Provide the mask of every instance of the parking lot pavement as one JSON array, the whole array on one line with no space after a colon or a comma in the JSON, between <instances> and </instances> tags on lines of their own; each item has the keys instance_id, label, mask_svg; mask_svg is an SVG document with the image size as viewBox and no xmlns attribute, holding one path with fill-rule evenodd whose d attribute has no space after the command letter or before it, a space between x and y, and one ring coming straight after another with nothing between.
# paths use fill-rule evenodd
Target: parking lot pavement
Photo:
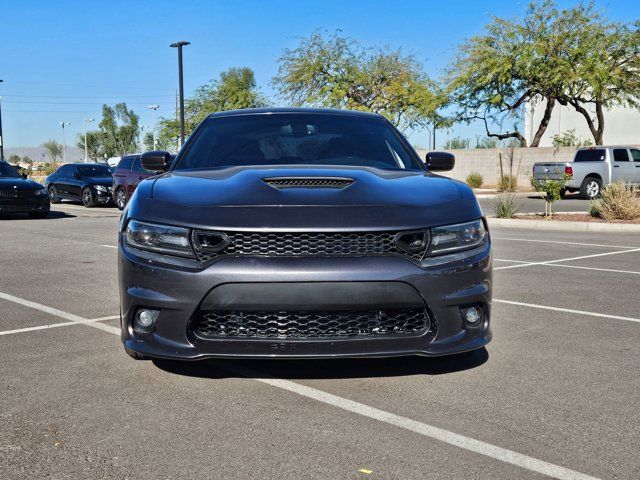
<instances>
[{"instance_id":1,"label":"parking lot pavement","mask_svg":"<svg viewBox=\"0 0 640 480\"><path fill-rule=\"evenodd\" d=\"M429 359L415 358L325 361L210 361L198 363L135 362L124 354L117 333L116 233L119 214L115 209L88 209L73 205L55 206L61 213L48 220L0 219L0 237L5 248L0 251L0 467L1 478L404 478L489 478L637 479L640 475L640 411L636 406L640 382L640 319L635 292L640 285L640 240L635 235L492 229L495 256L493 322L494 340L485 351L449 358Z\"/></svg>"}]
</instances>

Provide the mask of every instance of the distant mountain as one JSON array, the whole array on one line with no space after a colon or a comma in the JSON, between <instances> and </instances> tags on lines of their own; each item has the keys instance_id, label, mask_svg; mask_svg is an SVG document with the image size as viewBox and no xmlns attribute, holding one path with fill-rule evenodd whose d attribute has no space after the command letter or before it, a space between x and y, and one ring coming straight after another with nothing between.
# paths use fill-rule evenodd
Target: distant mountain
<instances>
[{"instance_id":1,"label":"distant mountain","mask_svg":"<svg viewBox=\"0 0 640 480\"><path fill-rule=\"evenodd\" d=\"M5 148L4 151L5 160L8 160L11 155L17 155L21 157L27 156L36 163L43 162L50 162L51 160L42 146L38 146L36 147L13 147ZM67 163L78 162L84 160L84 150L74 146L67 146L66 157Z\"/></svg>"}]
</instances>

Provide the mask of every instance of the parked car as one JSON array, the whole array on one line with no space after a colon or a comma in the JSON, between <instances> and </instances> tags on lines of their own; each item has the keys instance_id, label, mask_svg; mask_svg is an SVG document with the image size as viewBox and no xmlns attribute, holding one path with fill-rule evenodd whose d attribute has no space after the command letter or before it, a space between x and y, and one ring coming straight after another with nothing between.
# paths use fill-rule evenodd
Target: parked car
<instances>
[{"instance_id":1,"label":"parked car","mask_svg":"<svg viewBox=\"0 0 640 480\"><path fill-rule=\"evenodd\" d=\"M17 212L22 212L26 213L33 218L43 218L49 215L50 209L49 199L46 188L42 185L34 181L27 179L19 174L17 170L6 162L0 160L0 213Z\"/></svg>"},{"instance_id":2,"label":"parked car","mask_svg":"<svg viewBox=\"0 0 640 480\"><path fill-rule=\"evenodd\" d=\"M46 178L45 183L51 202L55 204L59 203L64 199L81 201L85 207L93 207L97 205L106 205L112 203L112 185L113 181L110 167L105 164L85 163L80 164L64 164Z\"/></svg>"},{"instance_id":3,"label":"parked car","mask_svg":"<svg viewBox=\"0 0 640 480\"><path fill-rule=\"evenodd\" d=\"M406 139L385 118L370 113L315 109L252 109L217 113L207 117L191 135L172 165L169 152L146 152L140 157L145 170L167 172L140 182L121 218L119 238L119 263L122 339L127 353L134 358L157 357L194 360L210 357L306 358L452 354L482 348L490 341L491 247L485 220L472 190L466 184L432 173L454 168L453 154L429 152L425 166Z\"/></svg>"},{"instance_id":4,"label":"parked car","mask_svg":"<svg viewBox=\"0 0 640 480\"><path fill-rule=\"evenodd\" d=\"M533 177L538 181L543 182L548 179L556 179L567 178L566 191L579 191L583 198L592 199L599 196L603 187L620 180L628 184L640 184L640 148L628 146L598 146L578 149L572 162L535 163L533 167Z\"/></svg>"},{"instance_id":5,"label":"parked car","mask_svg":"<svg viewBox=\"0 0 640 480\"><path fill-rule=\"evenodd\" d=\"M140 182L146 178L156 175L158 173L148 171L141 167L140 154L124 155L115 169L113 176L113 198L116 205L120 210L124 209L129 199ZM176 158L172 154L171 159Z\"/></svg>"}]
</instances>

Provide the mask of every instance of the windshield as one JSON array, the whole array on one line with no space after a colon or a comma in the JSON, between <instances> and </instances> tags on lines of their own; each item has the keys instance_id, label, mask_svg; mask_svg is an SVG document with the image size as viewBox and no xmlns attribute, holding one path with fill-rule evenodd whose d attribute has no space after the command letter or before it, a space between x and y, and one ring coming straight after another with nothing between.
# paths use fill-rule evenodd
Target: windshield
<instances>
[{"instance_id":1,"label":"windshield","mask_svg":"<svg viewBox=\"0 0 640 480\"><path fill-rule=\"evenodd\" d=\"M411 169L417 170L422 168L405 146L396 132L383 119L357 116L326 114L273 113L242 115L208 118L190 142L174 170L193 169L206 169L248 165L253 166L280 165L361 166L396 170Z\"/></svg>"},{"instance_id":2,"label":"windshield","mask_svg":"<svg viewBox=\"0 0 640 480\"><path fill-rule=\"evenodd\" d=\"M112 173L110 169L107 165L83 165L78 167L78 172L81 176L94 177L111 176Z\"/></svg>"},{"instance_id":3,"label":"windshield","mask_svg":"<svg viewBox=\"0 0 640 480\"><path fill-rule=\"evenodd\" d=\"M0 177L21 178L19 174L15 168L5 162L0 161Z\"/></svg>"}]
</instances>

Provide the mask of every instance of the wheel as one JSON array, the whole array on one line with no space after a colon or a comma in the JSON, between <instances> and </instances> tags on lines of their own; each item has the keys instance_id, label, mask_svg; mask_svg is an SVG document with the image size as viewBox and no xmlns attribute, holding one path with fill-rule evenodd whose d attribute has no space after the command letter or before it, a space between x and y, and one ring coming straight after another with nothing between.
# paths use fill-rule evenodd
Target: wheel
<instances>
[{"instance_id":1,"label":"wheel","mask_svg":"<svg viewBox=\"0 0 640 480\"><path fill-rule=\"evenodd\" d=\"M136 360L145 360L148 358L147 357L126 347L124 347L125 351L127 354L127 355Z\"/></svg>"},{"instance_id":2,"label":"wheel","mask_svg":"<svg viewBox=\"0 0 640 480\"><path fill-rule=\"evenodd\" d=\"M94 207L95 206L95 202L93 196L93 195L89 187L85 187L82 191L82 202L85 207L90 208Z\"/></svg>"},{"instance_id":3,"label":"wheel","mask_svg":"<svg viewBox=\"0 0 640 480\"><path fill-rule=\"evenodd\" d=\"M565 188L560 191L560 196L562 199L566 198L566 195L568 191L566 188Z\"/></svg>"},{"instance_id":4,"label":"wheel","mask_svg":"<svg viewBox=\"0 0 640 480\"><path fill-rule=\"evenodd\" d=\"M48 190L50 201L53 204L57 204L61 203L61 200L57 193L57 189L56 189L55 185L51 185Z\"/></svg>"},{"instance_id":5,"label":"wheel","mask_svg":"<svg viewBox=\"0 0 640 480\"><path fill-rule=\"evenodd\" d=\"M583 181L580 188L580 193L583 198L590 200L597 198L600 195L602 187L602 182L600 179L593 177L586 177Z\"/></svg>"},{"instance_id":6,"label":"wheel","mask_svg":"<svg viewBox=\"0 0 640 480\"><path fill-rule=\"evenodd\" d=\"M126 193L123 188L118 188L120 189L116 190L115 197L115 201L116 205L119 210L123 210L127 204L127 200Z\"/></svg>"},{"instance_id":7,"label":"wheel","mask_svg":"<svg viewBox=\"0 0 640 480\"><path fill-rule=\"evenodd\" d=\"M46 218L49 214L50 213L49 210L45 211L29 212L28 211L28 215L30 218L37 219L41 219Z\"/></svg>"}]
</instances>

